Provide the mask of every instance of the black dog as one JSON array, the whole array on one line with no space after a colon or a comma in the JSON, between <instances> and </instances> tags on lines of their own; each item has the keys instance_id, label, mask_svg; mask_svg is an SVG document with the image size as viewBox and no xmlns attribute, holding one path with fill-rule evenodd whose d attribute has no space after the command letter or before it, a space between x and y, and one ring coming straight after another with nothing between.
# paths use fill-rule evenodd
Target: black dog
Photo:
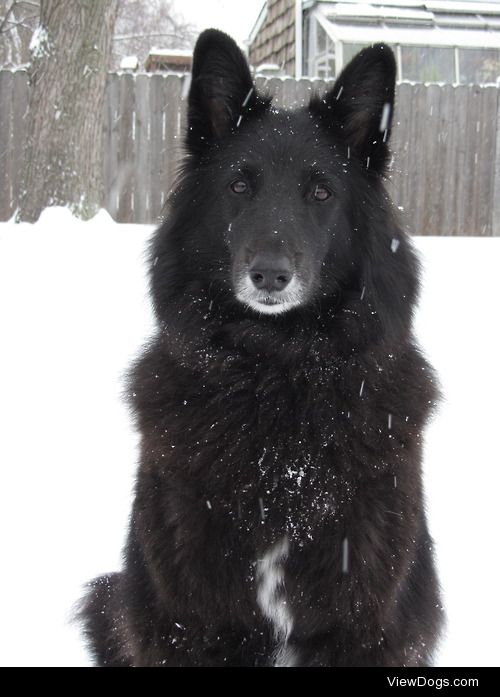
<instances>
[{"instance_id":1,"label":"black dog","mask_svg":"<svg viewBox=\"0 0 500 697\"><path fill-rule=\"evenodd\" d=\"M390 48L377 44L356 55L324 98L313 98L309 107L292 112L277 111L255 91L247 64L233 40L213 29L201 34L195 50L189 104L186 160L165 221L154 238L150 275L159 331L134 368L130 393L142 439L142 453L123 571L93 581L83 609L87 634L99 665L154 666L423 666L430 662L441 622L440 602L422 500L421 435L436 397L433 372L415 346L410 326L417 293L417 264L411 246L396 222L383 183L394 97L395 63Z\"/></svg>"}]
</instances>

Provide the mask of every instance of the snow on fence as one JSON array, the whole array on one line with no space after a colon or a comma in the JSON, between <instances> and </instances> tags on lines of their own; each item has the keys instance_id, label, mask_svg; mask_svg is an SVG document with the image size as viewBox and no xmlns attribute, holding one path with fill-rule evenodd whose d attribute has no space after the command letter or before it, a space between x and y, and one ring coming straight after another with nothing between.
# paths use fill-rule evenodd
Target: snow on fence
<instances>
[{"instance_id":1,"label":"snow on fence","mask_svg":"<svg viewBox=\"0 0 500 697\"><path fill-rule=\"evenodd\" d=\"M497 87L403 84L398 85L393 143L394 159L389 178L388 187L397 206L404 209L403 220L410 230L421 235L500 235L500 91ZM138 75L113 73L108 76L105 104L104 161L105 207L118 222L156 223L175 175L182 149L182 136L185 125L185 77L164 74ZM25 71L0 71L0 220L10 219L18 203L28 85ZM258 79L259 87L272 93L278 106L291 107L306 103L312 93L324 91L326 83L320 80Z\"/></svg>"}]
</instances>

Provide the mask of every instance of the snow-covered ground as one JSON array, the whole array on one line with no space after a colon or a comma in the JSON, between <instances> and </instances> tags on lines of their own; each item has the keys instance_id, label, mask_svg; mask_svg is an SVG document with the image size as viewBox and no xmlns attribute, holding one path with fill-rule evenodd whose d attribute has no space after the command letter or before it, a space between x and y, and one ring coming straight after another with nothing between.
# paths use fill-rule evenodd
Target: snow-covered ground
<instances>
[{"instance_id":1,"label":"snow-covered ground","mask_svg":"<svg viewBox=\"0 0 500 697\"><path fill-rule=\"evenodd\" d=\"M0 665L71 666L90 664L77 630L68 623L74 602L80 597L83 583L101 572L117 569L131 502L131 492L137 457L137 439L120 396L124 371L153 327L143 261L150 227L114 224L104 211L87 224L74 220L66 210L48 209L36 225L0 224L0 515L2 566L0 589ZM448 617L448 629L437 662L441 666L499 666L500 582L499 542L500 524L499 368L500 344L499 301L500 239L446 238L416 238L426 270L416 328L421 344L440 374L446 399L427 433L425 467L430 526L436 541L440 574Z\"/></svg>"}]
</instances>

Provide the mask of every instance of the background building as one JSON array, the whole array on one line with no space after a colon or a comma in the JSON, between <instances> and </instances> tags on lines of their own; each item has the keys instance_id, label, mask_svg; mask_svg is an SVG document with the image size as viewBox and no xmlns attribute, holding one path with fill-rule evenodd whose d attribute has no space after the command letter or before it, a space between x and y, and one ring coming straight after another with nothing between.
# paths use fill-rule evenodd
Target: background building
<instances>
[{"instance_id":1,"label":"background building","mask_svg":"<svg viewBox=\"0 0 500 697\"><path fill-rule=\"evenodd\" d=\"M460 84L500 84L500 4L496 2L480 2L476 0L438 0L425 2L421 0L344 0L340 2L317 0L267 0L249 37L249 61L257 68L262 63L276 63L283 74L304 77L334 78L342 68L363 46L382 41L391 45L395 52L398 64L398 80L403 81Z\"/></svg>"}]
</instances>

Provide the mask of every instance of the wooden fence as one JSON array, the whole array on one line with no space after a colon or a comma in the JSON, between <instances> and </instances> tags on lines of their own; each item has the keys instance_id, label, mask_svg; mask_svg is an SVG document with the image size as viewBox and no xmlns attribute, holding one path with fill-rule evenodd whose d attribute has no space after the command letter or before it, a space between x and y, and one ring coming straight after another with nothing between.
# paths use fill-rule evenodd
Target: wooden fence
<instances>
[{"instance_id":1,"label":"wooden fence","mask_svg":"<svg viewBox=\"0 0 500 697\"><path fill-rule=\"evenodd\" d=\"M497 87L418 85L398 84L393 142L394 160L389 178L388 187L396 205L401 209L404 223L413 233L425 235L500 235L500 91ZM185 125L186 79L175 75L154 74L150 75L109 74L105 100L104 159L105 207L115 219L121 222L151 223L157 220L174 177L182 148L182 136ZM8 220L16 210L19 193L27 93L26 73L22 71L0 71L0 220ZM312 93L325 90L325 82L274 78L269 80L259 79L258 86L274 95L276 106L291 107L306 103Z\"/></svg>"}]
</instances>

